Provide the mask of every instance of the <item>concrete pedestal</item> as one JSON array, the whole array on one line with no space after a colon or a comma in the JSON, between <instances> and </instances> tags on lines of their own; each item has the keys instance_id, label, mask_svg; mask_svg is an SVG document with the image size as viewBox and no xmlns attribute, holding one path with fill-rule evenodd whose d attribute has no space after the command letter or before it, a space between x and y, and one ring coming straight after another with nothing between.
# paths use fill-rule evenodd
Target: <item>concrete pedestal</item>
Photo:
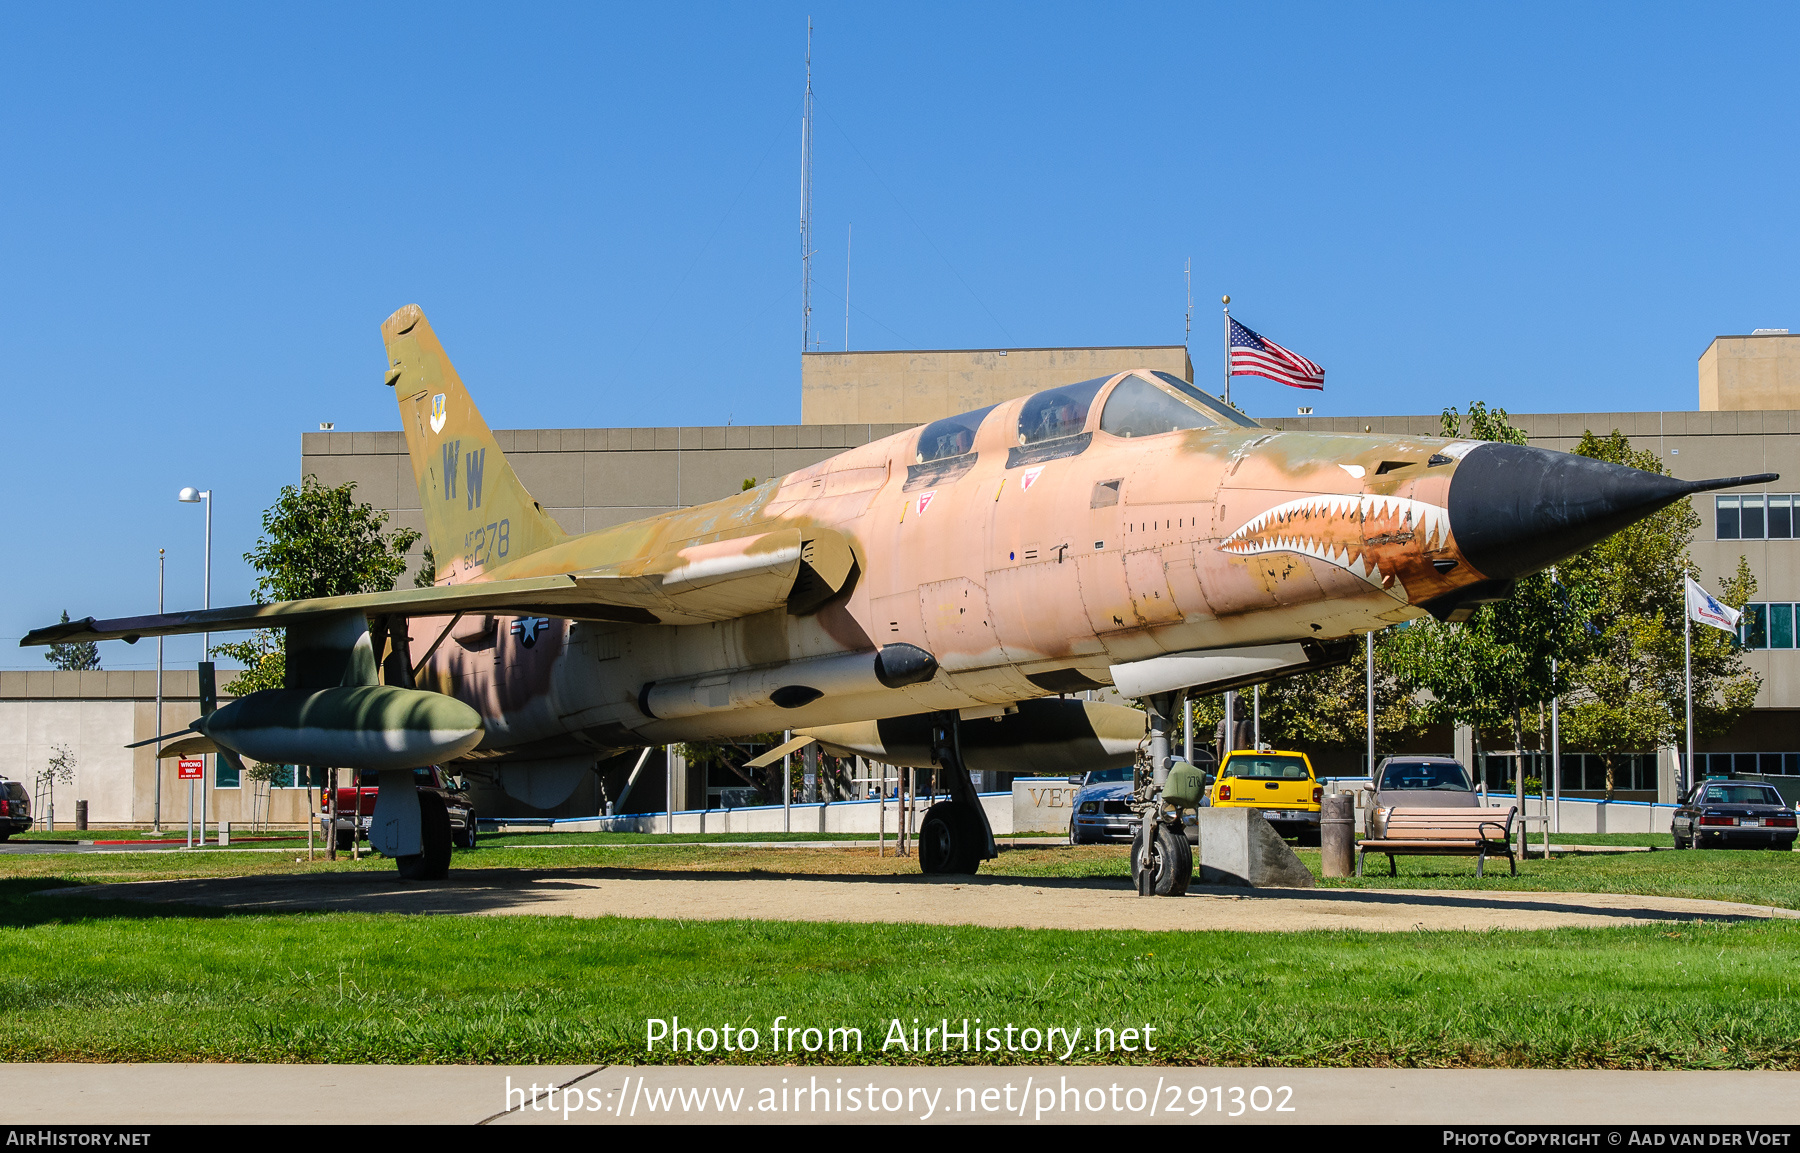
<instances>
[{"instance_id":1,"label":"concrete pedestal","mask_svg":"<svg viewBox=\"0 0 1800 1153\"><path fill-rule=\"evenodd\" d=\"M1199 846L1197 857L1199 880L1205 884L1259 887L1315 887L1315 879L1257 809L1209 808L1197 809Z\"/></svg>"}]
</instances>

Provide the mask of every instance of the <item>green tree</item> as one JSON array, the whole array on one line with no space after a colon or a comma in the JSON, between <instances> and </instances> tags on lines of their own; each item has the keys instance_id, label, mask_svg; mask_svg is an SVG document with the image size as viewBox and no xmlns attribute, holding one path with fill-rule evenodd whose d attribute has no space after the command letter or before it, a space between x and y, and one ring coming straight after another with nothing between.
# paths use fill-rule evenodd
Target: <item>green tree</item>
<instances>
[{"instance_id":1,"label":"green tree","mask_svg":"<svg viewBox=\"0 0 1800 1153\"><path fill-rule=\"evenodd\" d=\"M1488 408L1482 401L1472 401L1466 416L1453 406L1443 410L1440 420L1444 436L1448 438L1466 438L1520 445L1528 443L1526 431L1511 424L1508 412L1502 408Z\"/></svg>"},{"instance_id":2,"label":"green tree","mask_svg":"<svg viewBox=\"0 0 1800 1153\"><path fill-rule=\"evenodd\" d=\"M252 592L256 604L391 590L406 570L406 553L421 535L412 529L385 531L388 514L354 498L354 481L330 488L308 474L299 486L283 486L275 503L263 514L263 534L245 558L260 574ZM285 630L264 630L243 641L214 645L214 653L240 661L246 670L224 688L235 695L283 685Z\"/></svg>"},{"instance_id":3,"label":"green tree","mask_svg":"<svg viewBox=\"0 0 1800 1153\"><path fill-rule=\"evenodd\" d=\"M1701 520L1688 498L1611 536L1561 566L1569 581L1586 589L1593 600L1591 656L1572 671L1573 691L1564 708L1563 730L1569 742L1603 756L1608 797L1613 794L1619 757L1665 744L1680 744L1685 729L1683 635L1685 612L1684 577L1698 572L1687 551ZM1700 626L1692 632L1696 732L1707 736L1723 732L1752 707L1761 678L1745 667L1734 636ZM1608 437L1586 432L1575 453L1667 476L1658 454L1634 449L1616 429ZM1735 572L1716 592L1722 602L1739 608L1755 594L1756 580L1742 556Z\"/></svg>"},{"instance_id":4,"label":"green tree","mask_svg":"<svg viewBox=\"0 0 1800 1153\"><path fill-rule=\"evenodd\" d=\"M1360 641L1347 664L1265 682L1261 687L1261 732L1263 741L1281 747L1307 749L1363 749L1367 735L1366 671ZM1376 731L1378 747L1391 747L1422 732L1426 719L1415 698L1415 690L1397 675L1393 660L1392 631L1376 636ZM1194 699L1196 745L1211 745L1223 716L1223 696L1217 694ZM1246 688L1239 693L1238 720L1248 723L1253 711L1252 691Z\"/></svg>"},{"instance_id":5,"label":"green tree","mask_svg":"<svg viewBox=\"0 0 1800 1153\"><path fill-rule=\"evenodd\" d=\"M1411 685L1426 692L1421 711L1431 720L1472 726L1476 731L1502 729L1510 731L1514 749L1523 748L1523 714L1565 692L1569 684L1569 661L1585 654L1589 640L1587 621L1591 600L1582 590L1565 587L1543 572L1518 580L1506 601L1481 606L1462 624L1417 619L1393 631L1392 659Z\"/></svg>"},{"instance_id":6,"label":"green tree","mask_svg":"<svg viewBox=\"0 0 1800 1153\"><path fill-rule=\"evenodd\" d=\"M1409 684L1426 692L1421 709L1430 720L1473 726L1478 735L1484 729L1508 729L1515 749L1523 748L1523 714L1553 699L1567 688L1567 662L1586 651L1591 598L1582 590L1554 582L1547 572L1518 579L1506 601L1480 606L1462 625L1421 619L1395 630L1390 645L1391 659ZM1519 445L1527 443L1526 431L1512 424L1506 411L1475 401L1465 416L1453 407L1445 409L1440 420L1444 434Z\"/></svg>"},{"instance_id":7,"label":"green tree","mask_svg":"<svg viewBox=\"0 0 1800 1153\"><path fill-rule=\"evenodd\" d=\"M57 669L64 671L85 671L102 669L96 643L92 641L61 642L50 646L44 658ZM66 609L61 614L61 623L68 623L70 619Z\"/></svg>"}]
</instances>

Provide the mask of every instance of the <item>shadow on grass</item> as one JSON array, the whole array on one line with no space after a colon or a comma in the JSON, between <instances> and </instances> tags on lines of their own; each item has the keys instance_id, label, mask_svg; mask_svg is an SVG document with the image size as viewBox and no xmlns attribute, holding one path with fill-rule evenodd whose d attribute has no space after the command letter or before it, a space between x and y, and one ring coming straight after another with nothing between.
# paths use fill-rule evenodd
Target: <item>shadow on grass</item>
<instances>
[{"instance_id":1,"label":"shadow on grass","mask_svg":"<svg viewBox=\"0 0 1800 1153\"><path fill-rule=\"evenodd\" d=\"M112 886L72 885L67 879L54 877L0 878L0 929L75 923L117 918L148 919L195 918L217 919L241 915L242 911L229 908L167 903L155 904L132 899L86 892Z\"/></svg>"},{"instance_id":2,"label":"shadow on grass","mask_svg":"<svg viewBox=\"0 0 1800 1153\"><path fill-rule=\"evenodd\" d=\"M708 870L578 866L564 868L505 868L455 869L444 882L407 881L390 872L344 872L260 875L71 886L56 877L0 882L0 924L19 925L123 916L234 916L330 912L384 914L464 915L489 913L567 915L569 894L591 894L609 882L677 881L698 884L740 881L822 883L845 887L846 895L869 885L916 890L920 903L933 901L932 889L1129 893L1128 879L795 872L748 869ZM1303 902L1310 906L1521 912L1582 915L1619 921L1739 923L1798 916L1786 910L1670 909L1664 900L1616 893L1603 901L1583 900L1583 894L1431 892L1384 889L1258 889L1196 885L1189 898Z\"/></svg>"}]
</instances>

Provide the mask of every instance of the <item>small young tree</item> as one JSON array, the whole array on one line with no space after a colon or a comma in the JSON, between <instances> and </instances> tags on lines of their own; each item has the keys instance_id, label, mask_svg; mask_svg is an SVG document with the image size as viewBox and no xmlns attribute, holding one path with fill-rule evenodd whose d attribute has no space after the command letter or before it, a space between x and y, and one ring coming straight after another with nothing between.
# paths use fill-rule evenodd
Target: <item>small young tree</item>
<instances>
[{"instance_id":1,"label":"small young tree","mask_svg":"<svg viewBox=\"0 0 1800 1153\"><path fill-rule=\"evenodd\" d=\"M73 783L76 766L76 756L67 744L58 743L51 746L51 754L44 769L37 772L34 791L41 800L34 802L34 807L41 807L45 811L47 828L53 832L55 827L54 800L54 788L57 783L68 784Z\"/></svg>"},{"instance_id":2,"label":"small young tree","mask_svg":"<svg viewBox=\"0 0 1800 1153\"><path fill-rule=\"evenodd\" d=\"M64 671L84 671L101 669L97 646L94 641L59 642L50 646L44 658L57 669ZM61 623L68 623L70 619L66 609L61 614Z\"/></svg>"},{"instance_id":3,"label":"small young tree","mask_svg":"<svg viewBox=\"0 0 1800 1153\"><path fill-rule=\"evenodd\" d=\"M330 488L308 474L299 486L283 486L276 502L263 515L264 533L245 558L260 574L252 593L256 603L390 591L406 570L406 553L421 535L413 529L383 531L389 514L354 499L354 481ZM284 631L267 629L246 640L213 646L216 653L242 662L246 671L225 687L234 695L282 686L285 669Z\"/></svg>"}]
</instances>

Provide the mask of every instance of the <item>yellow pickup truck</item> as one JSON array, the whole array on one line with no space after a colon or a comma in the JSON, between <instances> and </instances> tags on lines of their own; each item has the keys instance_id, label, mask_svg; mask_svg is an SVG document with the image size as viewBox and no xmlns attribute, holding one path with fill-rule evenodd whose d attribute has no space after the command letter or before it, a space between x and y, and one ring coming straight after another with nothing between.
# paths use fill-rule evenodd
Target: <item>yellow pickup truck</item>
<instances>
[{"instance_id":1,"label":"yellow pickup truck","mask_svg":"<svg viewBox=\"0 0 1800 1153\"><path fill-rule=\"evenodd\" d=\"M1322 792L1306 754L1300 752L1239 750L1229 753L1220 767L1209 797L1212 807L1243 807L1259 809L1277 832L1285 837L1298 836L1303 842L1316 843L1319 834Z\"/></svg>"}]
</instances>

